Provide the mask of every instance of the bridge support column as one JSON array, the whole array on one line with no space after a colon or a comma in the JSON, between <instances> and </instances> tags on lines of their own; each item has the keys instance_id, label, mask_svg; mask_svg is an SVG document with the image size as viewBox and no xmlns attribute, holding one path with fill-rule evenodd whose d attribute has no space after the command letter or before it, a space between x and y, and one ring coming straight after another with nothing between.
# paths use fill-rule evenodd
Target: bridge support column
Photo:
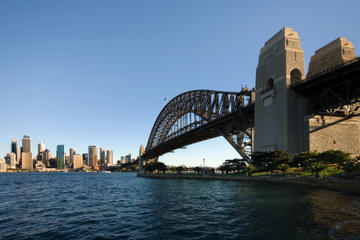
<instances>
[{"instance_id":1,"label":"bridge support column","mask_svg":"<svg viewBox=\"0 0 360 240\"><path fill-rule=\"evenodd\" d=\"M139 162L139 171L138 169L139 174L142 174L143 172L143 159L144 158L140 157Z\"/></svg>"}]
</instances>

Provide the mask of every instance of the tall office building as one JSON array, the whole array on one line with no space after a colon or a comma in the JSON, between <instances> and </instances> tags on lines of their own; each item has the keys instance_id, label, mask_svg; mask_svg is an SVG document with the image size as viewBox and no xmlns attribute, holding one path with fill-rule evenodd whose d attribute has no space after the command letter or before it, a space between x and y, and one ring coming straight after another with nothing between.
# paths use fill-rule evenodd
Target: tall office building
<instances>
[{"instance_id":1,"label":"tall office building","mask_svg":"<svg viewBox=\"0 0 360 240\"><path fill-rule=\"evenodd\" d=\"M63 169L65 165L65 154L64 145L58 145L57 148L56 156L57 166L58 169Z\"/></svg>"},{"instance_id":2,"label":"tall office building","mask_svg":"<svg viewBox=\"0 0 360 240\"><path fill-rule=\"evenodd\" d=\"M24 135L22 141L22 152L30 153L31 151L31 141L30 136L26 135Z\"/></svg>"},{"instance_id":3,"label":"tall office building","mask_svg":"<svg viewBox=\"0 0 360 240\"><path fill-rule=\"evenodd\" d=\"M105 165L106 153L104 148L100 148L100 166L104 166Z\"/></svg>"},{"instance_id":4,"label":"tall office building","mask_svg":"<svg viewBox=\"0 0 360 240\"><path fill-rule=\"evenodd\" d=\"M113 151L111 150L107 150L106 161L107 165L113 165Z\"/></svg>"},{"instance_id":5,"label":"tall office building","mask_svg":"<svg viewBox=\"0 0 360 240\"><path fill-rule=\"evenodd\" d=\"M88 157L88 153L84 153L82 154L83 158L83 163L87 165L88 166L89 166Z\"/></svg>"},{"instance_id":6,"label":"tall office building","mask_svg":"<svg viewBox=\"0 0 360 240\"><path fill-rule=\"evenodd\" d=\"M81 154L74 154L73 157L73 168L75 169L79 169L79 168L83 167L83 158Z\"/></svg>"},{"instance_id":7,"label":"tall office building","mask_svg":"<svg viewBox=\"0 0 360 240\"><path fill-rule=\"evenodd\" d=\"M8 161L9 165L9 168L12 169L16 169L16 154L12 152L8 153L7 152L7 156L9 163Z\"/></svg>"},{"instance_id":8,"label":"tall office building","mask_svg":"<svg viewBox=\"0 0 360 240\"><path fill-rule=\"evenodd\" d=\"M70 149L70 153L69 151L70 157L70 164L73 164L74 162L74 156L76 152L75 149L71 148Z\"/></svg>"},{"instance_id":9,"label":"tall office building","mask_svg":"<svg viewBox=\"0 0 360 240\"><path fill-rule=\"evenodd\" d=\"M129 154L125 156L125 163L131 163L131 154Z\"/></svg>"},{"instance_id":10,"label":"tall office building","mask_svg":"<svg viewBox=\"0 0 360 240\"><path fill-rule=\"evenodd\" d=\"M142 145L140 145L139 153L139 157L141 157L145 152L144 146Z\"/></svg>"},{"instance_id":11,"label":"tall office building","mask_svg":"<svg viewBox=\"0 0 360 240\"><path fill-rule=\"evenodd\" d=\"M45 146L41 140L40 143L38 145L38 155L39 155L45 150Z\"/></svg>"},{"instance_id":12,"label":"tall office building","mask_svg":"<svg viewBox=\"0 0 360 240\"><path fill-rule=\"evenodd\" d=\"M44 162L48 162L52 157L52 155L49 149L45 149L42 153L42 161Z\"/></svg>"},{"instance_id":13,"label":"tall office building","mask_svg":"<svg viewBox=\"0 0 360 240\"><path fill-rule=\"evenodd\" d=\"M125 164L125 156L121 156L120 162L121 164Z\"/></svg>"},{"instance_id":14,"label":"tall office building","mask_svg":"<svg viewBox=\"0 0 360 240\"><path fill-rule=\"evenodd\" d=\"M33 169L33 164L32 153L30 152L22 152L21 154L21 158L22 162L21 167L22 169L31 170Z\"/></svg>"},{"instance_id":15,"label":"tall office building","mask_svg":"<svg viewBox=\"0 0 360 240\"><path fill-rule=\"evenodd\" d=\"M88 149L88 156L89 166L93 167L94 168L98 167L97 166L97 147L95 146L89 146Z\"/></svg>"},{"instance_id":16,"label":"tall office building","mask_svg":"<svg viewBox=\"0 0 360 240\"><path fill-rule=\"evenodd\" d=\"M37 160L43 160L42 155L43 151L44 153L45 147L42 141L40 141L40 143L38 145L38 151Z\"/></svg>"},{"instance_id":17,"label":"tall office building","mask_svg":"<svg viewBox=\"0 0 360 240\"><path fill-rule=\"evenodd\" d=\"M20 150L18 146L18 144L16 138L14 138L11 143L11 152L15 153L16 157L16 164L19 164L20 162Z\"/></svg>"}]
</instances>

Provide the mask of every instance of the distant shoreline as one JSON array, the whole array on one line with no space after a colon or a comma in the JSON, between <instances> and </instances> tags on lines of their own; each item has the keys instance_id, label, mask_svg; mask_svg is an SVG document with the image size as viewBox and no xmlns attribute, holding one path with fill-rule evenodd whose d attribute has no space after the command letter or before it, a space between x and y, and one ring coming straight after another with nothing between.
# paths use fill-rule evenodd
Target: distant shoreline
<instances>
[{"instance_id":1,"label":"distant shoreline","mask_svg":"<svg viewBox=\"0 0 360 240\"><path fill-rule=\"evenodd\" d=\"M241 181L264 182L273 183L288 184L292 184L308 186L315 188L320 188L335 191L339 191L347 194L356 195L360 195L360 181L356 180L350 180L335 178L325 178L303 177L290 177L274 176L276 177L268 176L242 176L220 175L197 175L175 174L139 174L136 176L140 177L155 178L176 179L211 180Z\"/></svg>"}]
</instances>

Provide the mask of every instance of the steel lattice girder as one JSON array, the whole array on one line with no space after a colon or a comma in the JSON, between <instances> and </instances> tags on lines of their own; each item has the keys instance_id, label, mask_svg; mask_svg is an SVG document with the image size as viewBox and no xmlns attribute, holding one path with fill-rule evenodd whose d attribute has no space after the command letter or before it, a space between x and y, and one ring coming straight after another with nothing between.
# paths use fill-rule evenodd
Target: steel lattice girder
<instances>
[{"instance_id":1,"label":"steel lattice girder","mask_svg":"<svg viewBox=\"0 0 360 240\"><path fill-rule=\"evenodd\" d=\"M192 143L219 136L220 132L216 129L221 128L229 134L235 130L242 130L253 127L253 104L248 105L254 100L251 100L252 92L246 89L240 92L226 92L207 90L198 90L186 92L175 97L162 109L155 122L150 135L146 148L144 158L152 158L175 149L179 146L181 147ZM208 133L203 133L205 128ZM191 135L192 139L188 139Z\"/></svg>"}]
</instances>

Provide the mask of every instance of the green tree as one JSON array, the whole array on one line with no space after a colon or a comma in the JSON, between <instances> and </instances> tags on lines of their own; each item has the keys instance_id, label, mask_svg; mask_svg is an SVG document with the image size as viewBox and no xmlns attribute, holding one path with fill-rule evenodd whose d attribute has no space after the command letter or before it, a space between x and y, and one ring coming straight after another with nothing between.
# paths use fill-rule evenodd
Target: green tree
<instances>
[{"instance_id":1,"label":"green tree","mask_svg":"<svg viewBox=\"0 0 360 240\"><path fill-rule=\"evenodd\" d=\"M254 165L250 164L246 166L246 171L248 176L249 176L253 175L251 174L257 171L257 169Z\"/></svg>"},{"instance_id":2,"label":"green tree","mask_svg":"<svg viewBox=\"0 0 360 240\"><path fill-rule=\"evenodd\" d=\"M196 167L192 170L194 171L198 174L201 174L199 173L203 170L199 167Z\"/></svg>"},{"instance_id":3,"label":"green tree","mask_svg":"<svg viewBox=\"0 0 360 240\"><path fill-rule=\"evenodd\" d=\"M287 168L288 170L290 166L288 165L290 164L282 163L278 165L278 169L283 173L284 176L285 174L287 170Z\"/></svg>"},{"instance_id":4,"label":"green tree","mask_svg":"<svg viewBox=\"0 0 360 240\"><path fill-rule=\"evenodd\" d=\"M154 164L154 169L158 171L158 173L163 172L164 175L166 170L167 170L167 166L162 162L157 162L155 163Z\"/></svg>"},{"instance_id":5,"label":"green tree","mask_svg":"<svg viewBox=\"0 0 360 240\"><path fill-rule=\"evenodd\" d=\"M308 165L313 162L318 160L318 155L320 155L316 152L312 152L308 151L309 152L302 152L296 155L291 163L290 163L292 167L302 167L304 171L308 169Z\"/></svg>"},{"instance_id":6,"label":"green tree","mask_svg":"<svg viewBox=\"0 0 360 240\"><path fill-rule=\"evenodd\" d=\"M179 175L183 170L184 172L184 167L182 166L178 166L177 168L176 166L176 170Z\"/></svg>"},{"instance_id":7,"label":"green tree","mask_svg":"<svg viewBox=\"0 0 360 240\"><path fill-rule=\"evenodd\" d=\"M317 177L321 176L319 174L322 170L326 168L327 165L323 162L319 160L318 161L314 161L309 164L308 167L310 170L313 176L315 172L315 177L319 178Z\"/></svg>"},{"instance_id":8,"label":"green tree","mask_svg":"<svg viewBox=\"0 0 360 240\"><path fill-rule=\"evenodd\" d=\"M222 165L220 165L217 169L222 172L222 175L224 175L224 173L226 170L226 165L225 167L223 163Z\"/></svg>"},{"instance_id":9,"label":"green tree","mask_svg":"<svg viewBox=\"0 0 360 240\"><path fill-rule=\"evenodd\" d=\"M351 161L351 157L350 154L339 150L330 150L323 152L318 155L319 160L320 160L325 163L334 164L338 164L340 165L346 162Z\"/></svg>"}]
</instances>

